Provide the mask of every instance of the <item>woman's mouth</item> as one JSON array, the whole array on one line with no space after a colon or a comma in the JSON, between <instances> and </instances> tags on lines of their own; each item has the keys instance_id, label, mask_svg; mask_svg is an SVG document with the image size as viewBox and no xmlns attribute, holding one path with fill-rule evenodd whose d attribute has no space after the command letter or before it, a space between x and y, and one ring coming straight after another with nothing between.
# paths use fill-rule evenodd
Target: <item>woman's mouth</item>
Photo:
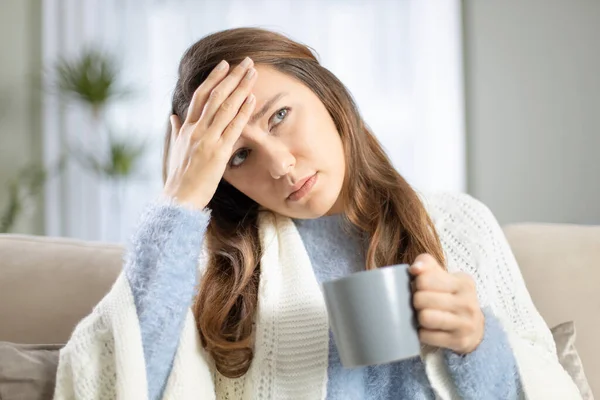
<instances>
[{"instance_id":1,"label":"woman's mouth","mask_svg":"<svg viewBox=\"0 0 600 400\"><path fill-rule=\"evenodd\" d=\"M288 200L293 201L297 201L304 197L307 193L308 194L315 184L317 180L317 173L304 180L298 183L301 184L300 188L295 191L288 196Z\"/></svg>"}]
</instances>

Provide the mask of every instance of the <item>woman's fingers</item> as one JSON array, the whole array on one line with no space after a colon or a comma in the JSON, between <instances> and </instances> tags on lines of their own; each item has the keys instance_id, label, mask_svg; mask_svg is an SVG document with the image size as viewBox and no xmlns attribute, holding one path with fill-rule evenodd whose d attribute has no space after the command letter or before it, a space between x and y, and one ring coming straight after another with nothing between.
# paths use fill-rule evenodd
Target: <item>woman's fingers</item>
<instances>
[{"instance_id":1,"label":"woman's fingers","mask_svg":"<svg viewBox=\"0 0 600 400\"><path fill-rule=\"evenodd\" d=\"M421 274L429 272L432 270L437 270L441 268L438 263L436 259L431 255L426 253L424 253L417 256L414 261L412 265L410 266L409 271L412 275L417 276Z\"/></svg>"},{"instance_id":2,"label":"woman's fingers","mask_svg":"<svg viewBox=\"0 0 600 400\"><path fill-rule=\"evenodd\" d=\"M178 136L181 128L181 124L180 120L178 116L174 114L173 113L170 117L171 129L171 136L174 141Z\"/></svg>"},{"instance_id":3,"label":"woman's fingers","mask_svg":"<svg viewBox=\"0 0 600 400\"><path fill-rule=\"evenodd\" d=\"M200 119L204 127L210 127L219 137L225 128L237 113L244 100L248 95L253 84L256 73L252 67L254 62L249 58L247 58L232 70L227 77L220 82L211 92L205 105ZM215 125L213 129L213 121L219 112L219 121L220 127ZM254 71L249 80L247 76L250 69ZM231 95L237 90L239 85L240 87L236 96Z\"/></svg>"},{"instance_id":4,"label":"woman's fingers","mask_svg":"<svg viewBox=\"0 0 600 400\"><path fill-rule=\"evenodd\" d=\"M237 87L222 104L217 111L213 119L211 126L211 130L221 133L231 124L236 116L239 112L240 108L249 97L251 91L256 80L257 74L256 70L253 68L249 68Z\"/></svg>"},{"instance_id":5,"label":"woman's fingers","mask_svg":"<svg viewBox=\"0 0 600 400\"><path fill-rule=\"evenodd\" d=\"M197 122L201 115L206 102L211 92L227 75L229 64L223 59L213 70L202 84L195 91L188 109L186 121L187 124L193 124Z\"/></svg>"},{"instance_id":6,"label":"woman's fingers","mask_svg":"<svg viewBox=\"0 0 600 400\"><path fill-rule=\"evenodd\" d=\"M465 354L469 352L467 340L449 332L436 330L420 329L419 332L419 338L422 343L432 346L442 348L448 348L460 354Z\"/></svg>"},{"instance_id":7,"label":"woman's fingers","mask_svg":"<svg viewBox=\"0 0 600 400\"><path fill-rule=\"evenodd\" d=\"M421 290L447 292L455 292L457 289L457 280L442 267L440 266L435 258L429 254L420 254L409 268L409 272L414 278L412 285L413 289L418 291Z\"/></svg>"},{"instance_id":8,"label":"woman's fingers","mask_svg":"<svg viewBox=\"0 0 600 400\"><path fill-rule=\"evenodd\" d=\"M256 103L255 96L251 93L246 99L240 110L234 118L225 129L221 138L224 145L228 148L232 148L239 137L251 116Z\"/></svg>"},{"instance_id":9,"label":"woman's fingers","mask_svg":"<svg viewBox=\"0 0 600 400\"><path fill-rule=\"evenodd\" d=\"M421 327L419 330L419 338L422 343L441 348L448 348L460 354L467 354L475 350L479 345L483 339L484 333L483 328L479 331L472 330L467 327L462 326L455 330L429 329L425 327Z\"/></svg>"},{"instance_id":10,"label":"woman's fingers","mask_svg":"<svg viewBox=\"0 0 600 400\"><path fill-rule=\"evenodd\" d=\"M461 317L450 312L433 309L426 309L417 312L417 319L420 327L431 330L452 331L459 329L461 326Z\"/></svg>"},{"instance_id":11,"label":"woman's fingers","mask_svg":"<svg viewBox=\"0 0 600 400\"><path fill-rule=\"evenodd\" d=\"M457 303L455 295L448 293L428 291L417 291L413 296L413 305L416 310L432 309L453 312L457 311Z\"/></svg>"},{"instance_id":12,"label":"woman's fingers","mask_svg":"<svg viewBox=\"0 0 600 400\"><path fill-rule=\"evenodd\" d=\"M455 293L459 290L460 286L457 278L440 268L438 269L433 269L419 275L414 280L414 286L417 291L430 291L450 293Z\"/></svg>"}]
</instances>

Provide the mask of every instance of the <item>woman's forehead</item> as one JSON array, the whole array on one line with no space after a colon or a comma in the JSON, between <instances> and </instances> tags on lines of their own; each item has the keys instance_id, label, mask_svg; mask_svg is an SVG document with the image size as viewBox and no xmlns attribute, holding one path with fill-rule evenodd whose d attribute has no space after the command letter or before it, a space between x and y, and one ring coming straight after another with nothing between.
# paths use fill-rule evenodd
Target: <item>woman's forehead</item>
<instances>
[{"instance_id":1,"label":"woman's forehead","mask_svg":"<svg viewBox=\"0 0 600 400\"><path fill-rule=\"evenodd\" d=\"M302 83L288 75L270 66L258 64L255 66L258 76L252 91L255 94L258 104L267 101L277 94L282 92L291 93L295 93L306 89Z\"/></svg>"}]
</instances>

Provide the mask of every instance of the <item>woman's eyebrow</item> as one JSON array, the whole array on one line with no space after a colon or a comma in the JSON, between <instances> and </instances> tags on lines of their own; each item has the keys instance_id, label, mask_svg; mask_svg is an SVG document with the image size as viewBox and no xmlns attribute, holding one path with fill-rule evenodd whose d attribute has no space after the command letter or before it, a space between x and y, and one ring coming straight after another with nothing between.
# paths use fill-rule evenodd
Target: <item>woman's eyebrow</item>
<instances>
[{"instance_id":1,"label":"woman's eyebrow","mask_svg":"<svg viewBox=\"0 0 600 400\"><path fill-rule=\"evenodd\" d=\"M274 96L262 106L262 108L257 112L253 114L249 121L249 124L254 124L260 119L263 117L276 101L285 96L289 93L286 92L280 92Z\"/></svg>"}]
</instances>

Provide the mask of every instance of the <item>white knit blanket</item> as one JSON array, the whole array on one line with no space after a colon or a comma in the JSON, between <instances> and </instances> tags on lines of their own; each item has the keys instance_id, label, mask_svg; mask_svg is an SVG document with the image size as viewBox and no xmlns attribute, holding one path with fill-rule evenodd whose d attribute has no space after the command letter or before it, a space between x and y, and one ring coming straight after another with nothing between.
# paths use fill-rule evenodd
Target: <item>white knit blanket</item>
<instances>
[{"instance_id":1,"label":"white knit blanket","mask_svg":"<svg viewBox=\"0 0 600 400\"><path fill-rule=\"evenodd\" d=\"M328 344L328 319L321 290L313 273L309 258L293 222L280 216L265 216L260 219L260 237L264 252L262 263L256 326L255 356L250 369L242 378L228 379L216 372L210 356L202 349L191 310L188 312L174 363L163 398L180 400L193 399L273 399L325 399L327 382ZM481 305L491 307L506 331L515 356L524 390L524 399L581 399L578 389L558 362L551 334L532 302L514 258L496 220L485 206L466 195L437 194L423 199L440 236L450 271L464 271L472 275L476 281ZM67 344L61 352L54 399L147 399L147 387L141 336L132 294L125 275L121 274L110 291L87 317L79 323ZM421 353L429 380L438 399L459 399L450 377L446 371L441 350L426 346Z\"/></svg>"}]
</instances>

